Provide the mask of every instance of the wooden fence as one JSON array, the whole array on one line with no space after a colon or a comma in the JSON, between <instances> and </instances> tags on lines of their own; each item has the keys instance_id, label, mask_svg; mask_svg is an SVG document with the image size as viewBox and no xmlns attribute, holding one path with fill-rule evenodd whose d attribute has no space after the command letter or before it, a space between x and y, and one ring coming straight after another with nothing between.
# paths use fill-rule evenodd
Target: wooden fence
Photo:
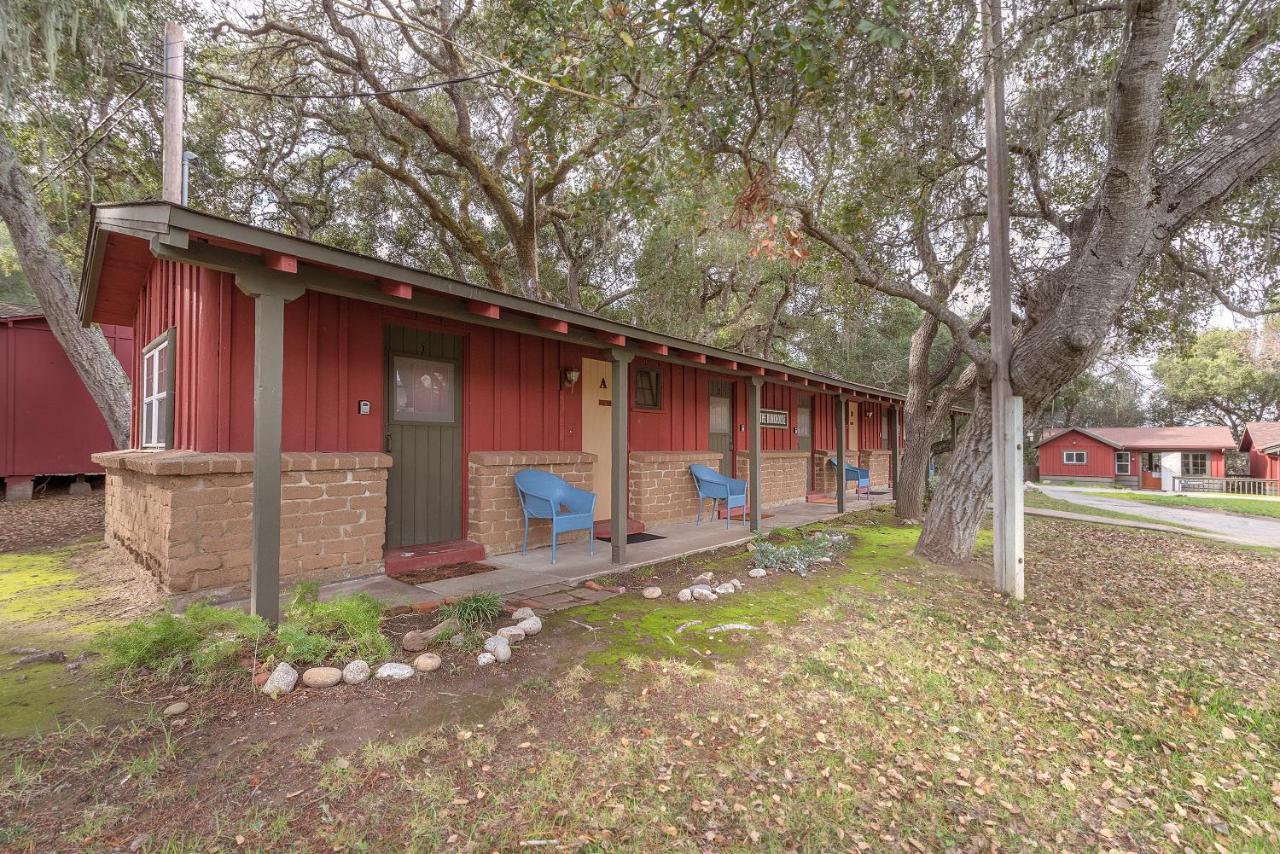
<instances>
[{"instance_id":1,"label":"wooden fence","mask_svg":"<svg viewBox=\"0 0 1280 854\"><path fill-rule=\"evenodd\" d=\"M1204 477L1174 476L1174 492L1202 492L1262 496L1280 496L1280 480L1243 477Z\"/></svg>"}]
</instances>

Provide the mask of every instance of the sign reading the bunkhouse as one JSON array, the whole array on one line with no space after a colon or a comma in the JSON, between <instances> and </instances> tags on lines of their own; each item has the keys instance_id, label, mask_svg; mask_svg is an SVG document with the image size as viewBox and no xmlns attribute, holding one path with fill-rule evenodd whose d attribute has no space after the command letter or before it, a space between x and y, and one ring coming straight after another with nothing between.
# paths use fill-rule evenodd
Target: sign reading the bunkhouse
<instances>
[{"instance_id":1,"label":"sign reading the bunkhouse","mask_svg":"<svg viewBox=\"0 0 1280 854\"><path fill-rule=\"evenodd\" d=\"M784 410L760 409L760 426L766 428L773 428L784 429L789 426L789 412Z\"/></svg>"}]
</instances>

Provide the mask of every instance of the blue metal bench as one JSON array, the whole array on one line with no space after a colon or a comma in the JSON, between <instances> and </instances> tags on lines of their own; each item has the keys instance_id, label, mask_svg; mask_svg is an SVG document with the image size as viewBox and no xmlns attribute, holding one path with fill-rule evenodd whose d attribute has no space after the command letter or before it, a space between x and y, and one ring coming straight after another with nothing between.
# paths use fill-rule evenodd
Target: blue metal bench
<instances>
[{"instance_id":1,"label":"blue metal bench","mask_svg":"<svg viewBox=\"0 0 1280 854\"><path fill-rule=\"evenodd\" d=\"M549 472L533 469L525 469L517 473L514 478L524 514L524 537L522 545L522 556L526 555L530 519L548 519L551 523L552 554L551 563L555 564L558 533L587 529L590 555L594 556L594 512L597 498L595 494L573 487L561 478Z\"/></svg>"},{"instance_id":2,"label":"blue metal bench","mask_svg":"<svg viewBox=\"0 0 1280 854\"><path fill-rule=\"evenodd\" d=\"M704 501L709 500L713 502L712 514L717 513L719 502L724 501L726 510L726 529L730 524L733 508L741 506L743 525L747 525L746 495L747 481L730 478L713 469L701 464L692 464L689 471L695 482L699 499L697 525L701 522Z\"/></svg>"},{"instance_id":3,"label":"blue metal bench","mask_svg":"<svg viewBox=\"0 0 1280 854\"><path fill-rule=\"evenodd\" d=\"M855 485L855 494L870 494L870 486L869 470L856 467L846 462L845 469L845 480L846 488L851 484ZM838 465L834 458L828 458L827 463L834 468Z\"/></svg>"}]
</instances>

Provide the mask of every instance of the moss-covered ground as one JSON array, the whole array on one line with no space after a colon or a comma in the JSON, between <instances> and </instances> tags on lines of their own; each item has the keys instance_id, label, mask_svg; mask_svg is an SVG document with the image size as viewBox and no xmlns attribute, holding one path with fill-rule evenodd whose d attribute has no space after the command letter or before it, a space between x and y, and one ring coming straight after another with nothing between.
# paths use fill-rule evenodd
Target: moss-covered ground
<instances>
[{"instance_id":1,"label":"moss-covered ground","mask_svg":"<svg viewBox=\"0 0 1280 854\"><path fill-rule=\"evenodd\" d=\"M875 513L838 522L856 538L837 563L806 578L774 577L708 606L648 602L635 593L554 616L509 666L466 672L500 702L497 711L439 722L426 694L384 716L396 693L376 687L336 697L347 716L316 720L324 695L254 702L186 727L159 725L131 734L56 734L0 756L0 841L35 849L118 849L146 834L142 850L767 850L1114 850L1271 851L1280 849L1280 567L1277 555L1178 535L1029 518L1026 603L1010 603L985 585L987 554L959 572L917 561L910 553L917 532ZM690 578L709 567L722 578L745 575L746 557L722 555L681 569ZM537 647L570 651L570 666L533 674ZM713 641L704 628L726 622L747 622L759 628Z\"/></svg>"}]
</instances>

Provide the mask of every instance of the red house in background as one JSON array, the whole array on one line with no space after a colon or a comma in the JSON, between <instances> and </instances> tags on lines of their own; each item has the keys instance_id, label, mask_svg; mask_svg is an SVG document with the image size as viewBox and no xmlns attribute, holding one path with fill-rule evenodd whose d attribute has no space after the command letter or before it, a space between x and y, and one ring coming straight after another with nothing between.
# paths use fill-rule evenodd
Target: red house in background
<instances>
[{"instance_id":1,"label":"red house in background","mask_svg":"<svg viewBox=\"0 0 1280 854\"><path fill-rule=\"evenodd\" d=\"M1173 478L1225 478L1225 452L1235 448L1234 438L1227 427L1069 427L1047 431L1038 445L1041 482L1097 483L1141 489L1174 491Z\"/></svg>"},{"instance_id":2,"label":"red house in background","mask_svg":"<svg viewBox=\"0 0 1280 854\"><path fill-rule=\"evenodd\" d=\"M91 460L91 454L115 447L105 421L38 307L0 303L0 477L4 481L6 501L30 498L36 477L101 473L103 468ZM130 375L133 371L133 329L127 325L103 325L102 329L115 354ZM88 489L87 485L79 484L72 488Z\"/></svg>"},{"instance_id":3,"label":"red house in background","mask_svg":"<svg viewBox=\"0 0 1280 854\"><path fill-rule=\"evenodd\" d=\"M888 488L901 438L900 395L770 360L738 354L165 203L135 203L96 207L81 280L81 321L133 326L137 338L134 449L96 456L107 469L107 535L175 592L241 583L262 570L288 576L348 576L379 571L387 560L448 549L468 560L520 550L524 522L512 476L522 468L542 468L597 494L596 520L610 532L613 561L623 563L628 530L695 519L699 504L688 466L698 462L751 481L752 523L763 509L834 493L839 456L870 470L873 487ZM544 521L530 528L530 546L549 542Z\"/></svg>"},{"instance_id":4,"label":"red house in background","mask_svg":"<svg viewBox=\"0 0 1280 854\"><path fill-rule=\"evenodd\" d=\"M1280 422L1250 422L1245 426L1238 449L1248 455L1250 477L1271 480L1280 480Z\"/></svg>"}]
</instances>

